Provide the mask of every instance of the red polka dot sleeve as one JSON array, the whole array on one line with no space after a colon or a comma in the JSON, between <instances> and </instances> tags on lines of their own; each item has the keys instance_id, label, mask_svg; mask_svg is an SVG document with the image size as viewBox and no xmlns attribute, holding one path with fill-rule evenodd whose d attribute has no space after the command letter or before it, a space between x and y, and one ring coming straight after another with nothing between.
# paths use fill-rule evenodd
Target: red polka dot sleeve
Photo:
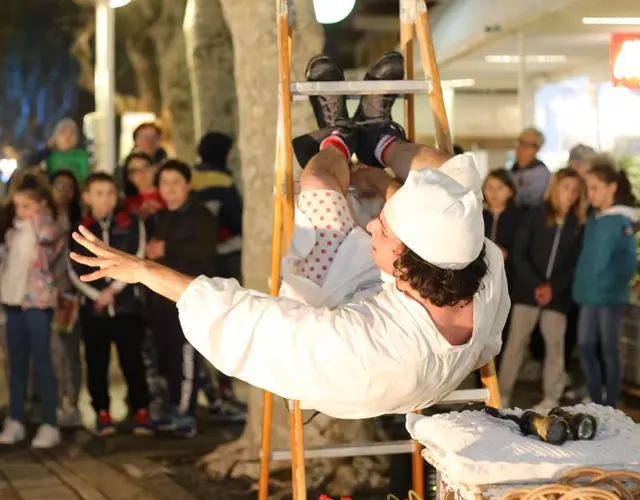
<instances>
[{"instance_id":1,"label":"red polka dot sleeve","mask_svg":"<svg viewBox=\"0 0 640 500\"><path fill-rule=\"evenodd\" d=\"M298 207L309 219L315 228L316 238L316 243L310 254L305 259L298 261L298 268L299 274L313 281L321 287L337 252L341 244L352 230L355 224L344 195L336 191L324 190L313 190L311 191L303 191L298 198Z\"/></svg>"}]
</instances>

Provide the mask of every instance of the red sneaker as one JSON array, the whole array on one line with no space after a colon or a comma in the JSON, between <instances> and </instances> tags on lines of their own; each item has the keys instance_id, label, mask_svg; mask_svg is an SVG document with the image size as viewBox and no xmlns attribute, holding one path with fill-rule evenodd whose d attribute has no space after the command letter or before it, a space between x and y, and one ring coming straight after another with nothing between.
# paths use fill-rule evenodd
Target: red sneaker
<instances>
[{"instance_id":1,"label":"red sneaker","mask_svg":"<svg viewBox=\"0 0 640 500\"><path fill-rule=\"evenodd\" d=\"M99 410L96 420L95 434L102 437L104 436L113 435L116 431L116 430L110 415L107 410Z\"/></svg>"},{"instance_id":2,"label":"red sneaker","mask_svg":"<svg viewBox=\"0 0 640 500\"><path fill-rule=\"evenodd\" d=\"M150 418L149 413L147 409L139 409L136 414L134 430L134 434L138 436L146 436L153 435L154 433Z\"/></svg>"}]
</instances>

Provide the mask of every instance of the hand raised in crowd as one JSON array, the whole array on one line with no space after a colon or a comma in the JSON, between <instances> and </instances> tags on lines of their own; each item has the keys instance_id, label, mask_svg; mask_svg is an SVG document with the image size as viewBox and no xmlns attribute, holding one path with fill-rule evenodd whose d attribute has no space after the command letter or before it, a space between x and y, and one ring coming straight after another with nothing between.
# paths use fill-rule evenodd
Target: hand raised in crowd
<instances>
[{"instance_id":1,"label":"hand raised in crowd","mask_svg":"<svg viewBox=\"0 0 640 500\"><path fill-rule=\"evenodd\" d=\"M553 296L551 286L548 284L544 284L537 287L534 292L535 299L539 306L544 306L548 305L551 301Z\"/></svg>"},{"instance_id":2,"label":"hand raised in crowd","mask_svg":"<svg viewBox=\"0 0 640 500\"><path fill-rule=\"evenodd\" d=\"M146 253L148 258L152 260L157 260L165 256L165 242L159 240L153 239L148 242L147 247Z\"/></svg>"},{"instance_id":3,"label":"hand raised in crowd","mask_svg":"<svg viewBox=\"0 0 640 500\"><path fill-rule=\"evenodd\" d=\"M96 310L101 311L106 307L110 306L114 304L115 297L115 293L111 288L106 288L101 292L99 296L96 300L94 304Z\"/></svg>"},{"instance_id":4,"label":"hand raised in crowd","mask_svg":"<svg viewBox=\"0 0 640 500\"><path fill-rule=\"evenodd\" d=\"M147 200L143 202L143 203L140 209L140 217L145 218L154 214L162 208L162 205L158 201L154 200Z\"/></svg>"}]
</instances>

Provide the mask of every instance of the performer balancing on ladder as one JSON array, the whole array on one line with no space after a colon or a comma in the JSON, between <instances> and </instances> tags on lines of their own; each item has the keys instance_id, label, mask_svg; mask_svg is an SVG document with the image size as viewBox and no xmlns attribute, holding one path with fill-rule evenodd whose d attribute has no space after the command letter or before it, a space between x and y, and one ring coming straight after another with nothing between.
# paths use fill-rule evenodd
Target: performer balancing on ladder
<instances>
[{"instance_id":1,"label":"performer balancing on ladder","mask_svg":"<svg viewBox=\"0 0 640 500\"><path fill-rule=\"evenodd\" d=\"M310 98L320 130L294 139L294 149L303 169L290 257L283 276L285 297L274 297L244 288L232 279L187 276L112 248L81 227L73 236L87 251L70 257L87 267L86 281L107 277L132 283L139 282L177 303L184 333L197 350L222 372L289 399L300 400L302 409L315 409L337 418L368 418L391 413L405 413L434 404L456 389L469 373L495 356L501 348L501 333L510 307L502 254L496 246L484 237L479 177L470 156L447 156L431 148L406 141L402 128L392 122L393 95L364 96L353 119L348 117L344 96L321 96ZM354 181L368 183L388 197L380 215L363 229L354 224L346 196L350 181L349 159L354 152L364 165L392 168L401 187L380 168L363 168L354 173ZM402 79L405 71L402 55L393 51L368 69L367 80ZM317 56L308 64L307 79L311 81L343 81L343 70L327 56Z\"/></svg>"}]
</instances>

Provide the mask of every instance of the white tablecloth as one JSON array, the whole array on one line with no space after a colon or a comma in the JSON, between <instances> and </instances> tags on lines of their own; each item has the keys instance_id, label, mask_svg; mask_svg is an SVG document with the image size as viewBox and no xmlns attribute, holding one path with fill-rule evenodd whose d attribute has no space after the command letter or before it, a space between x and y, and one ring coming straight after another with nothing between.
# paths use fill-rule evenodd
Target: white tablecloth
<instances>
[{"instance_id":1,"label":"white tablecloth","mask_svg":"<svg viewBox=\"0 0 640 500\"><path fill-rule=\"evenodd\" d=\"M563 446L555 446L542 442L534 437L523 437L515 423L494 419L482 411L465 411L426 417L412 414L407 416L407 429L413 438L421 442L425 447L423 457L438 469L452 486L459 485L492 485L504 483L529 483L548 482L575 468L590 466L608 469L640 470L640 426L620 411L591 404L565 408L572 412L585 412L597 418L598 432L594 441L567 441ZM513 413L520 414L521 410L509 410Z\"/></svg>"}]
</instances>

